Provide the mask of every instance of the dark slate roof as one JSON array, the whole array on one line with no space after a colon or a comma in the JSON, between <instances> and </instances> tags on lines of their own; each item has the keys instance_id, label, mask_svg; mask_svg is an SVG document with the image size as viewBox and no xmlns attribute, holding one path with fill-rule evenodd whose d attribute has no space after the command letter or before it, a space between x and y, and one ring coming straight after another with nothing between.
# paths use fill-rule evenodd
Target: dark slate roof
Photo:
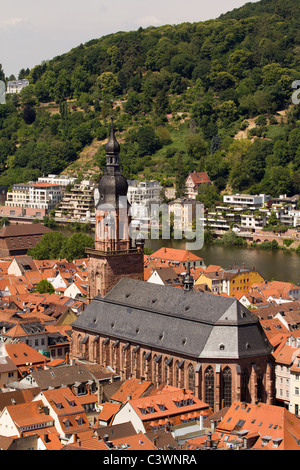
<instances>
[{"instance_id":1,"label":"dark slate roof","mask_svg":"<svg viewBox=\"0 0 300 470\"><path fill-rule=\"evenodd\" d=\"M53 388L61 387L62 384L69 386L73 385L77 382L83 383L95 379L91 373L83 364L78 365L74 365L65 365L56 367L52 369L48 369L37 371L32 372L32 376L38 385L42 390L46 390L50 387L55 387Z\"/></svg>"},{"instance_id":2,"label":"dark slate roof","mask_svg":"<svg viewBox=\"0 0 300 470\"><path fill-rule=\"evenodd\" d=\"M115 424L117 425L112 425L96 429L95 432L96 435L102 438L106 435L108 436L108 440L110 440L122 438L135 435L136 433L135 428L134 428L132 423L130 422L124 422L126 423Z\"/></svg>"},{"instance_id":3,"label":"dark slate roof","mask_svg":"<svg viewBox=\"0 0 300 470\"><path fill-rule=\"evenodd\" d=\"M268 341L258 319L236 299L194 291L189 291L167 286L161 286L143 281L139 281L124 277L104 298L96 297L82 314L72 323L72 328L103 335L127 341L136 344L144 345L165 350L175 354L187 355L196 358L236 358L269 355L272 351L272 347Z\"/></svg>"}]
</instances>

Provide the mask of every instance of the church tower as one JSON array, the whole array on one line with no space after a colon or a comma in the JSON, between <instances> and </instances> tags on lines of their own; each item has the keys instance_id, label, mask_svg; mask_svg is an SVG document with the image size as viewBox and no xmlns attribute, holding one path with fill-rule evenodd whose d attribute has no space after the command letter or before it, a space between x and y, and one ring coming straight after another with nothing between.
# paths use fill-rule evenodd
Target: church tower
<instances>
[{"instance_id":1,"label":"church tower","mask_svg":"<svg viewBox=\"0 0 300 470\"><path fill-rule=\"evenodd\" d=\"M120 146L116 139L112 122L110 137L106 145L106 168L98 186L99 194L99 200L96 207L95 226L95 248L85 250L89 258L88 268L89 288L88 297L90 302L96 296L105 296L118 282L122 277L128 277L139 280L144 280L143 238L139 237L134 240L130 237L130 226L131 220L129 203L127 197L128 184L121 171L119 161Z\"/></svg>"}]
</instances>

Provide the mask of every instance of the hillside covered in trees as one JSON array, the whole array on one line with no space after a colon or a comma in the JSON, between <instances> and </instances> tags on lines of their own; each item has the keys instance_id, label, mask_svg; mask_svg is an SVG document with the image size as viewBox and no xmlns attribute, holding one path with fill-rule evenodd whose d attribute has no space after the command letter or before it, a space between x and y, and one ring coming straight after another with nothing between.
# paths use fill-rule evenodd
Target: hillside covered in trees
<instances>
[{"instance_id":1,"label":"hillside covered in trees","mask_svg":"<svg viewBox=\"0 0 300 470\"><path fill-rule=\"evenodd\" d=\"M266 192L272 195L300 193L300 105L292 105L292 83L300 78L300 12L298 0L262 0L208 21L147 28L113 34L82 44L65 54L36 66L31 70L21 70L18 78L29 78L30 84L18 96L7 97L7 104L0 106L0 186L36 179L41 174L59 173L68 168L81 173L94 168L96 177L105 162L103 143L107 137L112 114L121 146L121 161L124 175L129 178L156 178L167 186L175 182L180 195L185 175L194 170L207 172L215 185L203 197L208 205L216 201L222 191L232 191L256 193ZM83 164L85 154L91 155L88 167ZM0 79L5 77L0 68Z\"/></svg>"}]
</instances>

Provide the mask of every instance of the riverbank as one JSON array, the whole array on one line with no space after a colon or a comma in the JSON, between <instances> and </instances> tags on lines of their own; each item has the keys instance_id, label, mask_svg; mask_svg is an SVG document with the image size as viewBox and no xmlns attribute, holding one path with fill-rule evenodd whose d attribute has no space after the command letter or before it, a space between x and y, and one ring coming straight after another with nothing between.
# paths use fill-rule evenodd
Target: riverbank
<instances>
[{"instance_id":1,"label":"riverbank","mask_svg":"<svg viewBox=\"0 0 300 470\"><path fill-rule=\"evenodd\" d=\"M211 264L221 266L227 269L244 265L250 268L254 268L259 271L262 276L269 281L274 280L290 282L300 285L300 256L294 252L287 250L266 250L241 246L225 246L221 244L215 244L205 243L201 250L193 251L193 253L202 258L206 266ZM183 249L187 248L184 240L146 240L146 247L156 252L160 247L165 247Z\"/></svg>"},{"instance_id":2,"label":"riverbank","mask_svg":"<svg viewBox=\"0 0 300 470\"><path fill-rule=\"evenodd\" d=\"M277 249L267 248L255 245L226 245L219 242L210 243L207 239L202 249L193 251L196 255L204 259L206 265L212 264L221 266L228 269L236 265L241 267L244 263L248 267L257 269L265 279L270 281L275 279L281 281L291 282L300 285L300 256L293 249L289 248L278 247ZM147 239L145 246L152 251L156 251L162 247L186 249L186 240L176 240L172 239L166 240L160 238L155 240ZM64 234L70 236L74 234L74 230L60 226L55 228ZM94 231L84 232L93 237L95 236Z\"/></svg>"}]
</instances>

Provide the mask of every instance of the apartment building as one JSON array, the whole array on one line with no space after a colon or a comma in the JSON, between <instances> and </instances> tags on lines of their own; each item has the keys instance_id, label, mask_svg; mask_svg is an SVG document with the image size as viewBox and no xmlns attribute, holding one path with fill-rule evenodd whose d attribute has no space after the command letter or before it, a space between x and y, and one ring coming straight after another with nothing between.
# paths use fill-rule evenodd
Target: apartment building
<instances>
[{"instance_id":1,"label":"apartment building","mask_svg":"<svg viewBox=\"0 0 300 470\"><path fill-rule=\"evenodd\" d=\"M161 200L160 194L163 188L158 181L146 181L128 180L128 189L127 196L128 200L131 205L136 204L142 204L153 201L158 202Z\"/></svg>"},{"instance_id":2,"label":"apartment building","mask_svg":"<svg viewBox=\"0 0 300 470\"><path fill-rule=\"evenodd\" d=\"M65 192L65 193L58 207L55 212L55 218L62 218L82 220L88 220L95 215L94 183L89 180L84 180L80 183L76 184L71 188L69 192Z\"/></svg>"},{"instance_id":3,"label":"apartment building","mask_svg":"<svg viewBox=\"0 0 300 470\"><path fill-rule=\"evenodd\" d=\"M240 226L242 231L247 231L254 232L257 230L262 230L265 225L266 225L267 221L267 215L263 213L259 214L251 214L244 213L246 214L241 214L241 222Z\"/></svg>"},{"instance_id":4,"label":"apartment building","mask_svg":"<svg viewBox=\"0 0 300 470\"><path fill-rule=\"evenodd\" d=\"M22 208L23 212L23 216L27 214L26 209L36 209L41 210L40 216L43 216L42 210L46 213L50 212L60 201L63 195L61 187L55 184L47 183L34 183L30 184L14 184L11 191L7 193L7 196L5 206L9 208ZM8 215L14 215L13 213Z\"/></svg>"}]
</instances>

